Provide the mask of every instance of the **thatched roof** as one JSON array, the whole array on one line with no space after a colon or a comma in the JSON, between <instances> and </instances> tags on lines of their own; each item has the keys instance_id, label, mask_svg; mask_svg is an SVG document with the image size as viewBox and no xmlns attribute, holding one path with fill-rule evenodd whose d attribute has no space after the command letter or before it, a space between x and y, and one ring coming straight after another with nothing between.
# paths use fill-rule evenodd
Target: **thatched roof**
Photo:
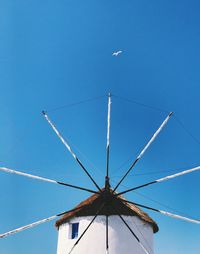
<instances>
[{"instance_id":1,"label":"thatched roof","mask_svg":"<svg viewBox=\"0 0 200 254\"><path fill-rule=\"evenodd\" d=\"M123 215L136 216L142 220L148 223L152 226L153 230L155 234L159 229L155 221L152 220L148 215L135 205L126 203L122 201L121 201L119 196L115 197L111 190L110 189L109 193L104 190L106 189L102 189L103 193L103 194L100 195L100 193L94 194L76 206L76 208L80 208L80 209L64 214L60 219L56 221L56 227L59 228L59 226L67 222L72 218L74 217L89 216L94 216L105 201L105 195L109 195L109 202L107 198L107 205L103 208L99 214L100 215L119 215L117 214Z\"/></svg>"}]
</instances>

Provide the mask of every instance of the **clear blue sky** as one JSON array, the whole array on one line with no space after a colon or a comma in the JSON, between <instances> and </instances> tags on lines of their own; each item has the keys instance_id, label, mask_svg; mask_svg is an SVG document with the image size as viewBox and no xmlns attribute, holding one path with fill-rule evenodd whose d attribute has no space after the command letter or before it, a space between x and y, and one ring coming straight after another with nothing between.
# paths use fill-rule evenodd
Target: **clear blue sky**
<instances>
[{"instance_id":1,"label":"clear blue sky","mask_svg":"<svg viewBox=\"0 0 200 254\"><path fill-rule=\"evenodd\" d=\"M101 99L51 112L52 108L107 94L110 91L116 95L174 112L183 125L200 141L199 99L200 89L200 31L199 1L188 0L166 1L136 1L52 0L46 1L20 0L16 1L2 0L0 4L0 121L0 165L15 169L92 188L93 187L53 132L41 114L41 110L46 109L61 131L69 140L76 152L98 182L103 186L105 170L106 125L107 103L106 97ZM61 212L71 208L89 194L0 172L0 233ZM113 181L117 181L127 169L131 162L165 117L167 113L139 106L113 97L111 132L111 155L110 168ZM200 145L182 128L175 118L172 118L131 175L124 183L120 190L164 176L169 173L150 174L156 171L162 171L178 169L186 169L200 165L199 152ZM162 203L192 217L200 218L199 190L200 173L195 173L153 186L125 196L129 199L164 210L173 211L161 205ZM148 213L158 222L160 230L155 236L155 254L199 254L200 226L176 220L152 213ZM57 232L52 221L27 231L0 240L0 253L5 254L45 253L56 254ZM112 52L119 49L124 51L119 57L112 57ZM158 201L160 205L148 198ZM124 161L128 162L120 168Z\"/></svg>"}]
</instances>

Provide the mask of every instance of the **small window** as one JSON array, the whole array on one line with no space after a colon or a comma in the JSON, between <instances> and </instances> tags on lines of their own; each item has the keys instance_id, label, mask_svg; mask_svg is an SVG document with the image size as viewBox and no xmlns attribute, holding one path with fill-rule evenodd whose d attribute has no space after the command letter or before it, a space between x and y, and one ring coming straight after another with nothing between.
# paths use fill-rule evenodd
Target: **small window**
<instances>
[{"instance_id":1,"label":"small window","mask_svg":"<svg viewBox=\"0 0 200 254\"><path fill-rule=\"evenodd\" d=\"M71 239L73 239L78 238L78 233L79 223L72 223L71 226Z\"/></svg>"}]
</instances>

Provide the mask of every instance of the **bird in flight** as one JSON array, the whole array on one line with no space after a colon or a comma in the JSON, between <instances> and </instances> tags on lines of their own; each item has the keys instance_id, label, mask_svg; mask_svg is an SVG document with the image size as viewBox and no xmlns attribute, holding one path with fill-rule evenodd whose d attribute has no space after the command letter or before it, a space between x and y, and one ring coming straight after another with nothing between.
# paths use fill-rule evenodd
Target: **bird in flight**
<instances>
[{"instance_id":1,"label":"bird in flight","mask_svg":"<svg viewBox=\"0 0 200 254\"><path fill-rule=\"evenodd\" d=\"M113 52L112 56L117 56L122 53L122 50L118 50L120 51Z\"/></svg>"}]
</instances>

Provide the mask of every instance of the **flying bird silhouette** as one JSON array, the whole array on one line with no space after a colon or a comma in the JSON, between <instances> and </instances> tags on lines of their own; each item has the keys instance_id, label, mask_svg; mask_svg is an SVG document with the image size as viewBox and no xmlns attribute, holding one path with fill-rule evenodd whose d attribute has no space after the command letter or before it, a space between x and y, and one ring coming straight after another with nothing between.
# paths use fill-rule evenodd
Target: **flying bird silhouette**
<instances>
[{"instance_id":1,"label":"flying bird silhouette","mask_svg":"<svg viewBox=\"0 0 200 254\"><path fill-rule=\"evenodd\" d=\"M113 52L112 56L117 56L122 53L122 50L120 50L116 52Z\"/></svg>"}]
</instances>

